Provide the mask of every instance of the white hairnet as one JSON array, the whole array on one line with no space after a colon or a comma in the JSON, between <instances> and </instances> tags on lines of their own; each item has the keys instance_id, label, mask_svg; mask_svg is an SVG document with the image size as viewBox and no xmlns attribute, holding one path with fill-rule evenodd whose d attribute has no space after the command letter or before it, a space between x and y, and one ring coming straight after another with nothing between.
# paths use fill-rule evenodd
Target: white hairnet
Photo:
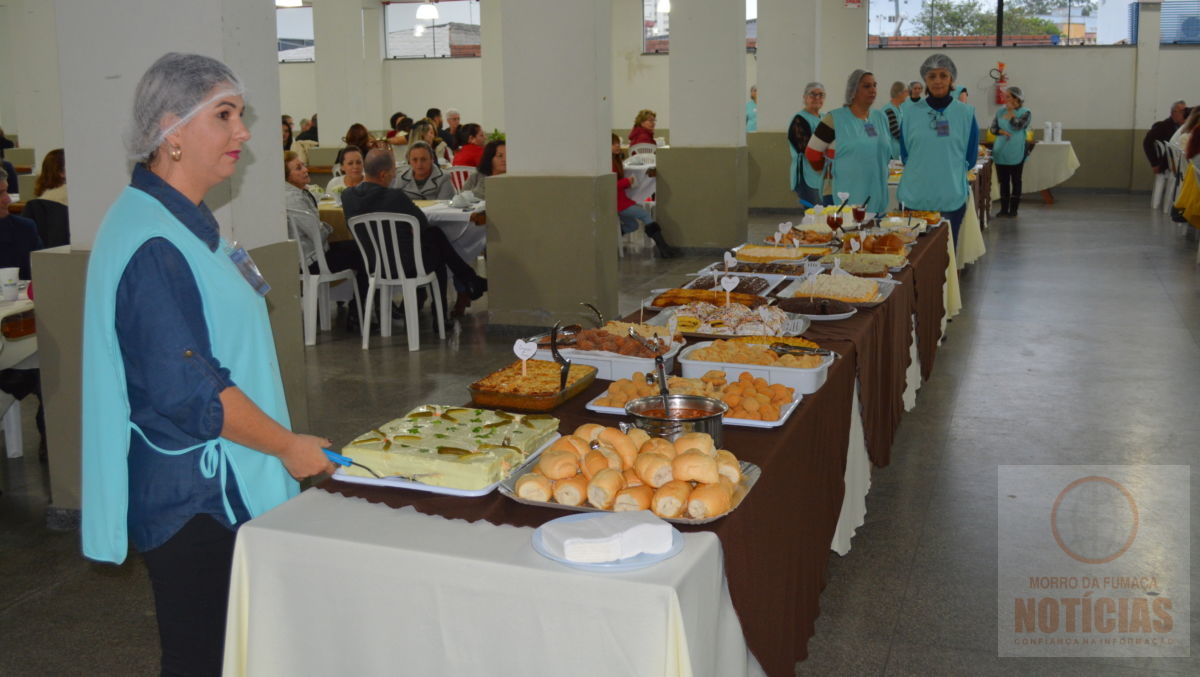
<instances>
[{"instance_id":1,"label":"white hairnet","mask_svg":"<svg viewBox=\"0 0 1200 677\"><path fill-rule=\"evenodd\" d=\"M1005 90L1014 97L1019 100L1022 105L1025 103L1025 98L1023 92L1021 88L1016 86L1010 86Z\"/></svg>"},{"instance_id":2,"label":"white hairnet","mask_svg":"<svg viewBox=\"0 0 1200 677\"><path fill-rule=\"evenodd\" d=\"M949 72L952 80L957 80L957 69L955 64L949 56L941 53L936 53L931 55L924 61L920 67L920 74L923 80L928 72L935 69L944 69Z\"/></svg>"},{"instance_id":3,"label":"white hairnet","mask_svg":"<svg viewBox=\"0 0 1200 677\"><path fill-rule=\"evenodd\" d=\"M864 69L856 69L850 75L847 81L844 102L844 106L849 106L853 101L856 92L863 77L874 74Z\"/></svg>"},{"instance_id":4,"label":"white hairnet","mask_svg":"<svg viewBox=\"0 0 1200 677\"><path fill-rule=\"evenodd\" d=\"M229 67L213 58L197 54L172 53L161 56L143 75L136 88L131 125L127 133L126 143L130 158L139 162L148 160L167 136L188 122L205 107L220 97L243 94L244 87ZM178 116L170 125L164 125L167 116Z\"/></svg>"},{"instance_id":5,"label":"white hairnet","mask_svg":"<svg viewBox=\"0 0 1200 677\"><path fill-rule=\"evenodd\" d=\"M822 83L813 81L806 84L803 92L803 96L807 97L812 90L817 89L825 90L826 88Z\"/></svg>"}]
</instances>

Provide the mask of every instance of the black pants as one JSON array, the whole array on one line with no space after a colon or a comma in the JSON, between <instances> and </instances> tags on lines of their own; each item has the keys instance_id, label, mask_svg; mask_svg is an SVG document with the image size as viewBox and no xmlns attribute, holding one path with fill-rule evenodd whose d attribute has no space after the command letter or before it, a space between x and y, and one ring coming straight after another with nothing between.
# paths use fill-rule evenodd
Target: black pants
<instances>
[{"instance_id":1,"label":"black pants","mask_svg":"<svg viewBox=\"0 0 1200 677\"><path fill-rule=\"evenodd\" d=\"M236 533L226 528L209 515L196 515L183 528L164 544L143 554L154 593L162 654L161 675L168 676L220 677L222 667L227 604L234 544Z\"/></svg>"},{"instance_id":2,"label":"black pants","mask_svg":"<svg viewBox=\"0 0 1200 677\"><path fill-rule=\"evenodd\" d=\"M42 402L40 375L40 369L8 369L0 371L0 389L10 395L15 399L21 400L31 394L37 394L39 404L35 419L36 425L39 432L44 438L45 430L44 408Z\"/></svg>"},{"instance_id":3,"label":"black pants","mask_svg":"<svg viewBox=\"0 0 1200 677\"><path fill-rule=\"evenodd\" d=\"M995 165L999 182L1000 197L1002 202L1002 207L1007 208L1007 201L1012 197L1020 197L1023 192L1022 185L1023 162L1015 165L1007 165L997 164Z\"/></svg>"}]
</instances>

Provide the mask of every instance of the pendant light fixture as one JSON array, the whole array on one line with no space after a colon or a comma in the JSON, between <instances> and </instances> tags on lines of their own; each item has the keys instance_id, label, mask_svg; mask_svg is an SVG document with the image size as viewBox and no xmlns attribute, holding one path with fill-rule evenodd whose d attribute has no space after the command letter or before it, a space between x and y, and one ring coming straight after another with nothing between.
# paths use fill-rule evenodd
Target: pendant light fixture
<instances>
[{"instance_id":1,"label":"pendant light fixture","mask_svg":"<svg viewBox=\"0 0 1200 677\"><path fill-rule=\"evenodd\" d=\"M419 20L437 20L439 17L439 13L435 4L430 0L426 0L416 9L416 18Z\"/></svg>"},{"instance_id":2,"label":"pendant light fixture","mask_svg":"<svg viewBox=\"0 0 1200 677\"><path fill-rule=\"evenodd\" d=\"M662 13L666 14L671 12L671 4L670 0L658 0L656 10L658 13Z\"/></svg>"}]
</instances>

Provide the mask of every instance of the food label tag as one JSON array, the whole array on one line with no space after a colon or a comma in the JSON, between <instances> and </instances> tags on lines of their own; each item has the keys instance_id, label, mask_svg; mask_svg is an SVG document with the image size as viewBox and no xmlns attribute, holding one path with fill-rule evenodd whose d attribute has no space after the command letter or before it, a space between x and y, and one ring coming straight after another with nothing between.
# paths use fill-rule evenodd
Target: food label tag
<instances>
[{"instance_id":1,"label":"food label tag","mask_svg":"<svg viewBox=\"0 0 1200 677\"><path fill-rule=\"evenodd\" d=\"M513 351L516 356L523 361L531 358L536 354L538 347L536 342L525 341L522 339L518 339L514 342Z\"/></svg>"},{"instance_id":2,"label":"food label tag","mask_svg":"<svg viewBox=\"0 0 1200 677\"><path fill-rule=\"evenodd\" d=\"M726 251L724 254L724 266L727 271L732 268L736 265L736 259L730 252Z\"/></svg>"},{"instance_id":3,"label":"food label tag","mask_svg":"<svg viewBox=\"0 0 1200 677\"><path fill-rule=\"evenodd\" d=\"M730 292L737 288L740 281L738 276L723 276L720 281L721 288L728 292Z\"/></svg>"},{"instance_id":4,"label":"food label tag","mask_svg":"<svg viewBox=\"0 0 1200 677\"><path fill-rule=\"evenodd\" d=\"M821 263L814 261L805 261L803 265L804 267L805 275L809 277L817 275L822 272L824 267ZM835 265L837 265L837 261L835 258Z\"/></svg>"},{"instance_id":5,"label":"food label tag","mask_svg":"<svg viewBox=\"0 0 1200 677\"><path fill-rule=\"evenodd\" d=\"M844 203L844 202L848 201L849 197L850 197L850 193L846 192L837 192L837 196L840 201Z\"/></svg>"},{"instance_id":6,"label":"food label tag","mask_svg":"<svg viewBox=\"0 0 1200 677\"><path fill-rule=\"evenodd\" d=\"M670 336L673 342L675 336L678 332L678 325L679 323L678 318L673 312L671 316L668 320L667 323L668 332Z\"/></svg>"},{"instance_id":7,"label":"food label tag","mask_svg":"<svg viewBox=\"0 0 1200 677\"><path fill-rule=\"evenodd\" d=\"M793 225L790 221L778 224L778 232L785 234L789 231L793 229Z\"/></svg>"},{"instance_id":8,"label":"food label tag","mask_svg":"<svg viewBox=\"0 0 1200 677\"><path fill-rule=\"evenodd\" d=\"M761 306L756 310L761 320L765 323L769 323L771 320L771 315L766 306Z\"/></svg>"},{"instance_id":9,"label":"food label tag","mask_svg":"<svg viewBox=\"0 0 1200 677\"><path fill-rule=\"evenodd\" d=\"M861 244L859 238L854 238L850 240L850 246L851 252L858 252L861 248Z\"/></svg>"},{"instance_id":10,"label":"food label tag","mask_svg":"<svg viewBox=\"0 0 1200 677\"><path fill-rule=\"evenodd\" d=\"M840 259L835 259L833 267L831 271L831 275L838 275L847 276L852 275L842 269L840 263Z\"/></svg>"},{"instance_id":11,"label":"food label tag","mask_svg":"<svg viewBox=\"0 0 1200 677\"><path fill-rule=\"evenodd\" d=\"M772 239L776 245L779 245L783 242L784 234L780 232L776 232L772 237Z\"/></svg>"},{"instance_id":12,"label":"food label tag","mask_svg":"<svg viewBox=\"0 0 1200 677\"><path fill-rule=\"evenodd\" d=\"M816 223L816 217L812 214L806 214L801 221L801 225L811 225Z\"/></svg>"}]
</instances>

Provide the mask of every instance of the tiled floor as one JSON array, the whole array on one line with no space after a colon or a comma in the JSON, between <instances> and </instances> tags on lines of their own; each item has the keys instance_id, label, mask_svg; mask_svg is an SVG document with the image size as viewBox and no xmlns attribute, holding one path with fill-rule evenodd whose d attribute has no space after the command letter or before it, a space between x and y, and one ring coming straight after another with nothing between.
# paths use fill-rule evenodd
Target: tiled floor
<instances>
[{"instance_id":1,"label":"tiled floor","mask_svg":"<svg viewBox=\"0 0 1200 677\"><path fill-rule=\"evenodd\" d=\"M1193 659L1001 659L996 657L997 464L1103 463L1200 464L1200 419L1196 415L1200 386L1200 270L1195 263L1195 246L1161 215L1149 212L1145 195L1063 193L1053 208L1027 201L1019 221L998 220L985 235L989 253L962 277L965 311L951 324L932 379L920 390L917 408L903 418L890 467L873 471L867 517L846 557L833 555L809 659L796 668L801 675L1089 675L1198 674L1200 668ZM0 675L141 675L157 671L157 637L149 586L138 556L120 568L87 563L78 554L77 535L46 531L41 520L49 489L43 467L36 461L32 407L26 407L26 457L0 463ZM480 303L446 342L409 353L402 333L361 352L357 338L340 331L322 335L307 356L312 431L340 441L420 401L461 402L468 381L508 360L511 337L488 337ZM631 311L647 289L671 284L712 257L689 257L663 262L643 252L622 259L621 309ZM751 233L771 232L780 215L753 215ZM1196 509L1184 503L1178 508L1195 522Z\"/></svg>"}]
</instances>

